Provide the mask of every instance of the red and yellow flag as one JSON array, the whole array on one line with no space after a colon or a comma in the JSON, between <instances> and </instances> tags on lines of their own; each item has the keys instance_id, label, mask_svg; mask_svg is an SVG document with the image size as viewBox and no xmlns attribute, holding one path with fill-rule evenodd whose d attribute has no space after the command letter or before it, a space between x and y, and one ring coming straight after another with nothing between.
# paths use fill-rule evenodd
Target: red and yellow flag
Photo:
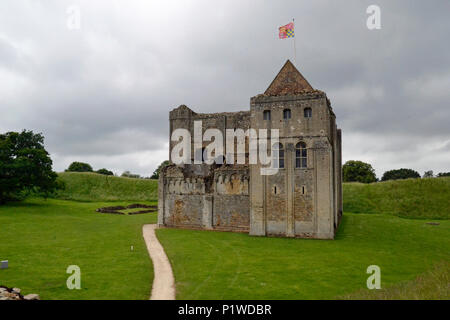
<instances>
[{"instance_id":1,"label":"red and yellow flag","mask_svg":"<svg viewBox=\"0 0 450 320\"><path fill-rule=\"evenodd\" d=\"M295 36L294 29L294 23L292 22L288 24L279 28L279 38L282 39L288 38L292 38Z\"/></svg>"}]
</instances>

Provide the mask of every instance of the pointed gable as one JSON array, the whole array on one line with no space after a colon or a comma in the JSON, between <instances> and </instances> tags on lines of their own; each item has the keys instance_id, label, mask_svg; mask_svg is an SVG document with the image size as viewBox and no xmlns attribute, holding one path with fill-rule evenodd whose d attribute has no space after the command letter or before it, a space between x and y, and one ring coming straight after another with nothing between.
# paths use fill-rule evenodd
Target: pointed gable
<instances>
[{"instance_id":1,"label":"pointed gable","mask_svg":"<svg viewBox=\"0 0 450 320\"><path fill-rule=\"evenodd\" d=\"M297 94L302 92L314 90L310 84L290 61L288 59L275 78L264 93L266 95L272 96L290 94Z\"/></svg>"},{"instance_id":2,"label":"pointed gable","mask_svg":"<svg viewBox=\"0 0 450 320\"><path fill-rule=\"evenodd\" d=\"M181 118L187 118L196 113L192 111L192 110L185 105L181 105L171 111L170 110L169 117L170 119Z\"/></svg>"},{"instance_id":3,"label":"pointed gable","mask_svg":"<svg viewBox=\"0 0 450 320\"><path fill-rule=\"evenodd\" d=\"M175 111L175 110L182 113L191 113L193 112L190 108L185 105L181 105L173 110Z\"/></svg>"}]
</instances>

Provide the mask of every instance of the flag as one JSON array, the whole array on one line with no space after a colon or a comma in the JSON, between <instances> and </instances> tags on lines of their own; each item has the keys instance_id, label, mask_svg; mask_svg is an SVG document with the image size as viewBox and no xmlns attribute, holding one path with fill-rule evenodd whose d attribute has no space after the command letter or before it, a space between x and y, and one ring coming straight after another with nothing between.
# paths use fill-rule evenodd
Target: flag
<instances>
[{"instance_id":1,"label":"flag","mask_svg":"<svg viewBox=\"0 0 450 320\"><path fill-rule=\"evenodd\" d=\"M288 24L279 28L279 38L282 39L288 38L292 38L295 36L294 31L294 23L292 22Z\"/></svg>"}]
</instances>

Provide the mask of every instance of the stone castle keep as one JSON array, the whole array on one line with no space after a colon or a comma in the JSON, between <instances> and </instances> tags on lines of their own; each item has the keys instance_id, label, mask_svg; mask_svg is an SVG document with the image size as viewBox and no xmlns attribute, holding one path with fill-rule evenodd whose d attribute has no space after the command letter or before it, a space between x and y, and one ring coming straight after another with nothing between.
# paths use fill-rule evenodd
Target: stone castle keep
<instances>
[{"instance_id":1,"label":"stone castle keep","mask_svg":"<svg viewBox=\"0 0 450 320\"><path fill-rule=\"evenodd\" d=\"M273 146L271 150L279 150L275 160L279 170L275 175L261 175L261 164L238 164L234 163L214 164L191 164L175 165L170 158L170 165L162 170L159 180L158 225L169 227L244 232L257 236L273 236L328 239L333 239L342 216L341 132L336 126L336 118L326 94L313 88L292 63L288 60L265 92L250 99L250 111L215 113L211 114L197 113L183 105L170 112L170 134L178 128L188 129L193 137L194 121L202 120L202 132L209 128L218 128L226 138L225 129L279 129L279 144ZM245 140L245 157L248 161L249 141ZM191 144L191 158L197 152ZM170 151L177 142L170 141ZM211 142L204 142L204 148Z\"/></svg>"}]
</instances>

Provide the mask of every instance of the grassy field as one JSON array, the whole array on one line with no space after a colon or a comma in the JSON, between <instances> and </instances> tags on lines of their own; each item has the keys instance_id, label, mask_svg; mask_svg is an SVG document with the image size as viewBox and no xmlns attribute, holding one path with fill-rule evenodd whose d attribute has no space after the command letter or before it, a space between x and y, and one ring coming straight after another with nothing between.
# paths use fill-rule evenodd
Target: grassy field
<instances>
[{"instance_id":1,"label":"grassy field","mask_svg":"<svg viewBox=\"0 0 450 320\"><path fill-rule=\"evenodd\" d=\"M441 178L411 179L391 181L368 184L354 183L345 183L343 186L344 208L344 212L361 213L381 213L394 215L406 218L425 219L450 219L450 177L443 177Z\"/></svg>"},{"instance_id":2,"label":"grassy field","mask_svg":"<svg viewBox=\"0 0 450 320\"><path fill-rule=\"evenodd\" d=\"M449 190L450 178L395 181L367 185L355 184L344 184L344 218L335 241L251 237L245 234L174 229L157 229L157 234L171 260L176 279L177 299L343 299L426 298L448 298L450 249ZM142 224L157 222L156 213L126 216L95 213L96 208L108 206L127 205L134 202L156 204L157 182L153 180L141 180L80 173L61 173L58 178L65 181L66 189L57 195L58 199L34 199L0 206L0 259L9 259L10 269L0 270L0 284L22 288L24 293L39 293L43 299L147 299L150 293L153 271L142 236ZM374 292L365 289L367 277L366 268L373 264L380 266L383 290ZM66 286L66 268L70 265L79 265L82 273L82 290L68 290ZM430 220L440 224L431 226Z\"/></svg>"},{"instance_id":3,"label":"grassy field","mask_svg":"<svg viewBox=\"0 0 450 320\"><path fill-rule=\"evenodd\" d=\"M96 202L84 203L75 201L31 199L23 202L0 206L0 260L9 259L9 269L0 270L0 284L8 286L21 288L24 293L39 293L42 299L149 299L153 275L152 265L142 237L142 224L156 222L156 213L129 216L95 213L96 208L118 204L118 203ZM69 265L78 265L81 269L81 290L68 290L66 286L67 277L66 270ZM126 205L130 202L120 202ZM150 205L155 203L143 202Z\"/></svg>"},{"instance_id":4,"label":"grassy field","mask_svg":"<svg viewBox=\"0 0 450 320\"><path fill-rule=\"evenodd\" d=\"M431 272L431 276L414 280L418 274L426 272L435 264L448 265L450 258L450 178L433 179L413 179L370 184L349 183L344 185L344 218L335 241L329 241L256 238L243 234L168 229L158 230L157 234L166 250L173 265L177 284L177 298L184 299L329 299L342 297L355 298L373 297L396 298L401 297L406 287L411 292L411 296L423 294L422 298L448 298L448 291L437 290L432 293L430 288L437 285L448 287L448 267L439 273ZM382 287L389 289L373 293L366 288L367 267L373 264L380 266L382 274ZM434 219L439 225L427 224ZM443 279L444 283L435 284Z\"/></svg>"},{"instance_id":5,"label":"grassy field","mask_svg":"<svg viewBox=\"0 0 450 320\"><path fill-rule=\"evenodd\" d=\"M57 193L56 198L60 199L82 201L157 201L157 180L143 179L124 178L112 176L107 176L94 173L86 173L64 172L58 174L58 179L64 182L66 190L62 190Z\"/></svg>"},{"instance_id":6,"label":"grassy field","mask_svg":"<svg viewBox=\"0 0 450 320\"><path fill-rule=\"evenodd\" d=\"M450 260L450 220L439 221L440 225L430 225L423 220L404 219L390 215L368 214L346 214L335 241L251 237L245 234L229 233L224 232L163 229L157 230L157 234L165 249L173 266L177 285L177 299L332 299L365 288L367 277L366 270L369 265L378 265L381 269L381 283L383 288L402 281L411 280L431 267L434 263Z\"/></svg>"},{"instance_id":7,"label":"grassy field","mask_svg":"<svg viewBox=\"0 0 450 320\"><path fill-rule=\"evenodd\" d=\"M378 290L361 290L352 294L341 297L343 299L385 300L389 299L400 300L418 300L429 299L436 300L441 299L450 300L450 262L441 262L433 266L430 270L413 280L400 283L384 289Z\"/></svg>"}]
</instances>

